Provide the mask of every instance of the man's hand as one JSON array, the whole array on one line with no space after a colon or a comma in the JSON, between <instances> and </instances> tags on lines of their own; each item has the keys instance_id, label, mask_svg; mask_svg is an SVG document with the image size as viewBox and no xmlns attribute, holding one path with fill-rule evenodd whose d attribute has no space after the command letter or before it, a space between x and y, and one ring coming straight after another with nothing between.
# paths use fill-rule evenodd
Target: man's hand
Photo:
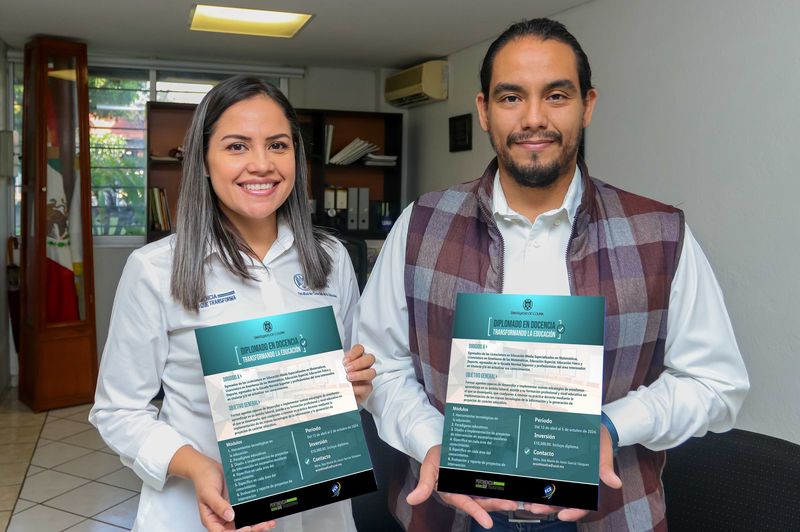
<instances>
[{"instance_id":1,"label":"man's hand","mask_svg":"<svg viewBox=\"0 0 800 532\"><path fill-rule=\"evenodd\" d=\"M488 513L492 511L508 511L518 508L515 502L506 500L486 498L475 498L465 495L439 492L440 497L448 504L467 513L483 527L487 529L493 526L492 520ZM430 497L437 484L439 472L441 445L436 445L428 451L420 469L419 482L417 486L407 497L407 502L412 506L422 503Z\"/></svg>"},{"instance_id":2,"label":"man's hand","mask_svg":"<svg viewBox=\"0 0 800 532\"><path fill-rule=\"evenodd\" d=\"M618 489L622 487L622 481L615 473L613 465L613 448L610 436L605 426L601 424L600 447L599 474L601 482L613 489ZM531 503L525 503L525 509L535 514L546 514L557 513L558 519L564 521L576 521L588 515L590 511L573 508L567 508Z\"/></svg>"},{"instance_id":3,"label":"man's hand","mask_svg":"<svg viewBox=\"0 0 800 532\"><path fill-rule=\"evenodd\" d=\"M371 369L375 362L375 355L366 352L361 344L355 344L346 354L343 362L347 373L347 379L352 383L355 396L358 404L363 404L366 400L372 390L372 381L376 376L376 370Z\"/></svg>"}]
</instances>

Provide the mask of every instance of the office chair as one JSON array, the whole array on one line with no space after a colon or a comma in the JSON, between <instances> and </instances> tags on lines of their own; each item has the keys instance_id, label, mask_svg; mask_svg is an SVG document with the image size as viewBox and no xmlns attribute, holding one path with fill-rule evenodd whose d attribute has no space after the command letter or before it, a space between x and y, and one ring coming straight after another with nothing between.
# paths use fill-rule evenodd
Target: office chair
<instances>
[{"instance_id":1,"label":"office chair","mask_svg":"<svg viewBox=\"0 0 800 532\"><path fill-rule=\"evenodd\" d=\"M362 292L367 280L367 248L365 240L362 238L345 235L337 235L337 238L343 243L349 254L355 271L359 288L359 292Z\"/></svg>"},{"instance_id":2,"label":"office chair","mask_svg":"<svg viewBox=\"0 0 800 532\"><path fill-rule=\"evenodd\" d=\"M730 532L743 531L800 531L800 446L777 438L742 430L735 429L723 434L710 433L701 438L693 438L678 447L668 451L665 470L662 477L666 495L668 528L671 532L720 531Z\"/></svg>"},{"instance_id":3,"label":"office chair","mask_svg":"<svg viewBox=\"0 0 800 532\"><path fill-rule=\"evenodd\" d=\"M409 462L407 457L384 442L379 438L372 415L367 410L361 410L361 417L367 445L369 450L378 487L378 491L356 497L352 501L353 515L356 527L361 532L402 532L402 528L391 514L388 508L390 476L395 472L404 470Z\"/></svg>"}]
</instances>

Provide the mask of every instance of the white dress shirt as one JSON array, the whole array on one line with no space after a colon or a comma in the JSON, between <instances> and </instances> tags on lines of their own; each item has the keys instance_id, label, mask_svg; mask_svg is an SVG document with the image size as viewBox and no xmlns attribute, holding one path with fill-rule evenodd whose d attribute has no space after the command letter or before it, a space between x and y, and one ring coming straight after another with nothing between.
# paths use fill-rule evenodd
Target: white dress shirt
<instances>
[{"instance_id":1,"label":"white dress shirt","mask_svg":"<svg viewBox=\"0 0 800 532\"><path fill-rule=\"evenodd\" d=\"M258 281L243 281L224 269L216 251L206 257L206 299L197 313L187 311L169 295L174 236L155 242L133 252L128 259L117 288L108 337L102 358L95 402L90 414L90 422L96 426L105 441L144 482L134 529L144 532L165 531L202 531L192 482L166 474L175 451L187 444L215 460L220 458L194 332L195 328L257 318L268 315L332 305L345 351L351 346L350 332L358 290L353 268L345 248L338 242L332 247L333 267L328 286L324 290L312 291L305 287L291 228L279 217L277 238L262 263L251 260L247 269ZM278 530L355 530L349 500L278 519ZM160 411L150 402L163 384L164 398Z\"/></svg>"},{"instance_id":2,"label":"white dress shirt","mask_svg":"<svg viewBox=\"0 0 800 532\"><path fill-rule=\"evenodd\" d=\"M709 430L720 432L731 428L749 387L749 382L724 303L721 291L708 262L690 230L686 227L683 248L671 288L664 364L667 369L648 387L643 386L602 408L617 429L620 446L639 444L654 450L672 448L692 436L701 436ZM404 288L405 255L408 226L412 206L408 206L398 219L386 240L358 306L354 328L354 340L376 355L374 389L365 405L375 418L380 436L389 444L421 462L430 448L442 442L443 416L430 404L421 385L417 382L408 346L408 313ZM580 171L576 170L562 206L542 214L532 223L509 207L497 174L494 182L493 213L504 242L504 293L570 295L565 253L583 190ZM431 368L430 378L447 379ZM529 275L534 263L538 275Z\"/></svg>"}]
</instances>

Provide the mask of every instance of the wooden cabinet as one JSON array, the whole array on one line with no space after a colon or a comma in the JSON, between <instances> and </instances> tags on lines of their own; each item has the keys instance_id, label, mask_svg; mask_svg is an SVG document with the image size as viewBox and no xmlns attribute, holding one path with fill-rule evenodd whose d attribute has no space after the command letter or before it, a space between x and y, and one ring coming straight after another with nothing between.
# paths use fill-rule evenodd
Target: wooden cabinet
<instances>
[{"instance_id":1,"label":"wooden cabinet","mask_svg":"<svg viewBox=\"0 0 800 532\"><path fill-rule=\"evenodd\" d=\"M185 136L191 123L195 105L163 102L147 102L147 200L146 233L148 242L160 239L173 231L177 207L180 180L182 176L182 162L176 150L183 145Z\"/></svg>"},{"instance_id":2,"label":"wooden cabinet","mask_svg":"<svg viewBox=\"0 0 800 532\"><path fill-rule=\"evenodd\" d=\"M394 220L401 212L401 194L402 114L392 113L297 109L305 146L309 175L309 195L314 204L313 217L316 224L332 228L341 234L368 239L383 239L387 232L381 228L382 211ZM174 224L182 168L180 162L170 155L170 151L183 144L185 134L189 127L195 106L191 104L180 104L161 102L149 102L147 110L148 163L147 168L148 197L147 240L152 241L169 234ZM367 230L347 228L347 206L341 203L329 213L325 203L326 192L344 194L346 203L347 189L368 189L369 215ZM369 166L362 159L346 166L326 163L326 149L332 157L357 137L378 147L374 154L398 157L393 166ZM165 198L164 203L172 218L170 227L158 227L155 218L159 210L153 207L153 201L162 191ZM326 131L332 131L329 150L327 150Z\"/></svg>"},{"instance_id":3,"label":"wooden cabinet","mask_svg":"<svg viewBox=\"0 0 800 532\"><path fill-rule=\"evenodd\" d=\"M21 400L36 411L92 402L94 394L98 363L95 326L91 219L87 66L85 44L39 36L25 46L23 125L23 158L21 272L21 315L19 391Z\"/></svg>"}]
</instances>

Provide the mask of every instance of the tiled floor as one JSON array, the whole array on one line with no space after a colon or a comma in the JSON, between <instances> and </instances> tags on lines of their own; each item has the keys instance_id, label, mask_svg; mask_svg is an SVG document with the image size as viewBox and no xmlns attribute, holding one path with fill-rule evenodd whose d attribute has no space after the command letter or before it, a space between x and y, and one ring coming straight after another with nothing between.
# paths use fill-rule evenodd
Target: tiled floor
<instances>
[{"instance_id":1,"label":"tiled floor","mask_svg":"<svg viewBox=\"0 0 800 532\"><path fill-rule=\"evenodd\" d=\"M141 482L104 443L95 429L87 421L90 404L35 414L17 399L17 389L10 389L0 401L0 513L0 531L6 528L10 532L35 532L68 530L72 532L118 532L132 527L136 512Z\"/></svg>"}]
</instances>

